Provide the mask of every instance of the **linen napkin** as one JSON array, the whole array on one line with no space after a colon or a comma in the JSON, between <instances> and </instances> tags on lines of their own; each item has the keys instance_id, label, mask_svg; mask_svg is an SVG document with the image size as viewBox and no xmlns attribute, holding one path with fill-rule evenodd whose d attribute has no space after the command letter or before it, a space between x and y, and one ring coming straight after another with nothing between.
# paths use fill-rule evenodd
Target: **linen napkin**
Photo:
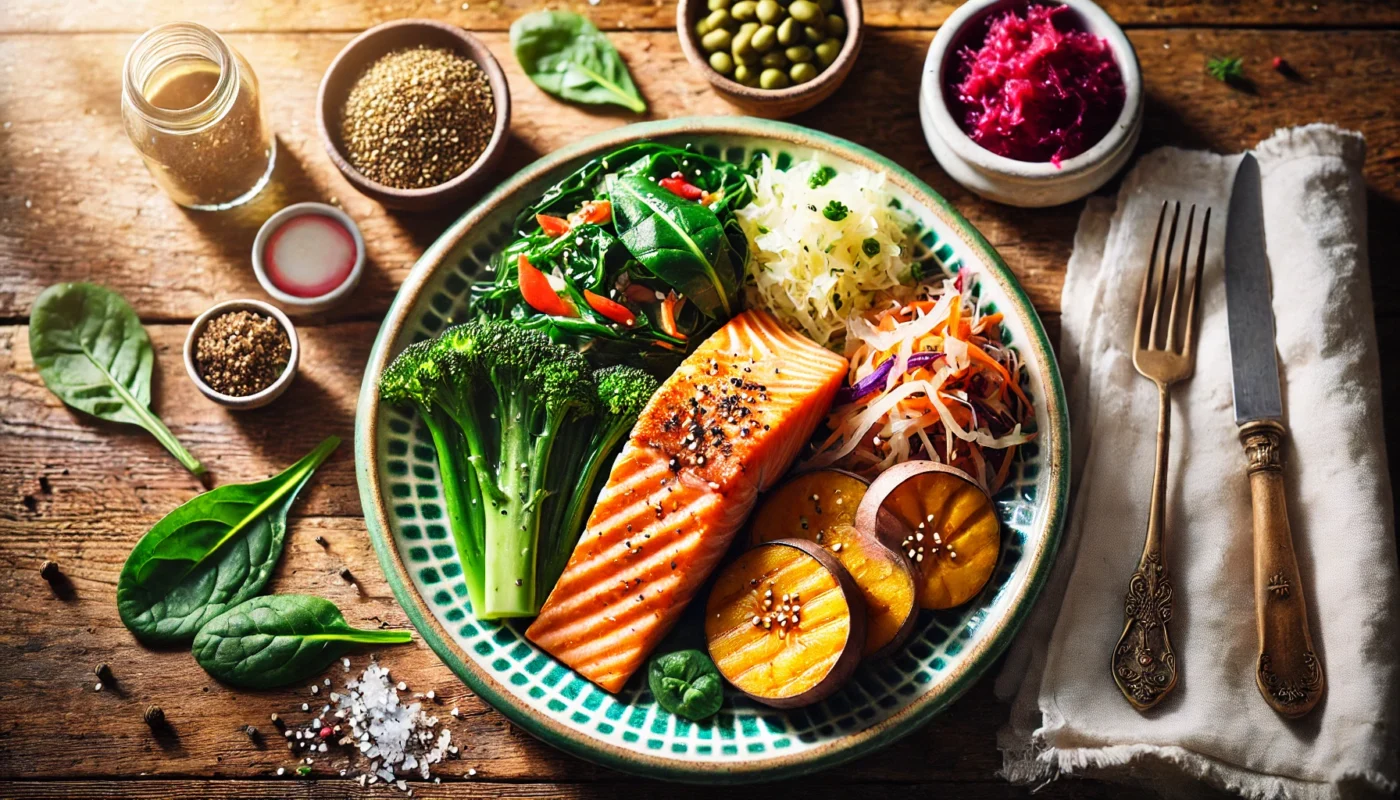
<instances>
[{"instance_id":1,"label":"linen napkin","mask_svg":"<svg viewBox=\"0 0 1400 800\"><path fill-rule=\"evenodd\" d=\"M1111 780L1146 781L1169 795L1200 795L1200 780L1251 798L1335 798L1395 792L1400 704L1396 663L1400 595L1366 246L1362 137L1330 126L1312 125L1278 132L1258 147L1285 413L1292 434L1284 458L1289 511L1315 645L1327 675L1326 695L1310 715L1290 723L1271 710L1256 689L1251 504L1244 457L1234 422L1222 255L1230 188L1239 157L1164 148L1142 157L1114 199L1094 198L1081 217L1063 291L1060 361L1068 391L1073 437L1071 510L1055 571L997 683L998 694L1013 701L1011 720L1000 735L1006 777L1016 782L1039 782L1072 772ZM1164 553L1175 588L1175 615L1168 625L1179 663L1179 685L1157 708L1140 714L1121 695L1110 675L1110 654L1122 629L1124 594L1143 545L1154 456L1158 391L1134 370L1127 343L1162 201L1177 200L1188 203L1212 207L1194 378L1174 387Z\"/></svg>"}]
</instances>

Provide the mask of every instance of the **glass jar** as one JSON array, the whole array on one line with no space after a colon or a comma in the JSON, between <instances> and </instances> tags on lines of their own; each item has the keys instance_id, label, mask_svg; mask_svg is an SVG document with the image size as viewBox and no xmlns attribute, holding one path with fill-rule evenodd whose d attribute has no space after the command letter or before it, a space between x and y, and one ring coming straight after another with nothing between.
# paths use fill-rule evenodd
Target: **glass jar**
<instances>
[{"instance_id":1,"label":"glass jar","mask_svg":"<svg viewBox=\"0 0 1400 800\"><path fill-rule=\"evenodd\" d=\"M262 114L258 82L248 63L215 32L195 23L170 23L153 28L140 37L128 53L123 70L122 112L126 131L158 184L176 203L197 210L221 210L240 205L255 196L269 181L275 158L275 140Z\"/></svg>"}]
</instances>

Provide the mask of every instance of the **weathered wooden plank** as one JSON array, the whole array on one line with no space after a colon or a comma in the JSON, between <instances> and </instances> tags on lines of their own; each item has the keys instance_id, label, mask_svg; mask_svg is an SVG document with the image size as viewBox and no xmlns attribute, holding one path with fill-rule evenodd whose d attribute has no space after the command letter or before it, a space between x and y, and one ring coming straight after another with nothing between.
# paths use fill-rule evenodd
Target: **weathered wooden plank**
<instances>
[{"instance_id":1,"label":"weathered wooden plank","mask_svg":"<svg viewBox=\"0 0 1400 800\"><path fill-rule=\"evenodd\" d=\"M181 212L155 189L119 126L117 75L131 35L0 36L0 75L23 74L25 79L0 81L0 154L0 295L0 319L22 317L41 288L57 280L97 279L123 292L146 319L189 319L220 298L262 295L249 269L249 249L258 224L279 205L306 199L337 200L360 222L372 263L354 298L330 318L378 319L416 256L460 209L425 215L392 214L351 190L326 159L315 133L313 97L321 72L347 38L344 34L233 36L262 78L268 112L283 146L278 185L250 208L215 215ZM1143 148L1167 143L1224 150L1250 145L1278 127L1321 119L1356 128L1369 137L1373 218L1384 221L1400 204L1400 31L1170 30L1134 31L1150 104ZM793 120L855 140L910 168L954 202L999 248L1040 308L1055 308L1079 206L1033 211L1006 208L975 199L942 174L922 141L915 92L929 31L872 33L864 56L845 86L827 102ZM628 116L590 113L548 99L517 70L503 33L483 35L508 71L515 109L509 168L518 167L583 135L627 123ZM658 117L734 112L685 61L672 34L626 33L615 36ZM1258 87L1253 94L1232 89L1204 75L1205 57L1229 52L1245 57ZM1394 225L1373 225L1372 258L1383 264L1400 252ZM1291 82L1264 67L1274 54L1285 54L1306 79ZM1397 308L1400 292L1380 291L1381 310ZM1395 288L1399 279L1383 276L1378 288Z\"/></svg>"},{"instance_id":2,"label":"weathered wooden plank","mask_svg":"<svg viewBox=\"0 0 1400 800\"><path fill-rule=\"evenodd\" d=\"M371 3L354 3L343 0L312 0L290 4L273 1L210 0L197 14L178 0L156 0L135 5L116 0L76 3L46 3L41 0L12 0L0 25L0 32L139 31L160 23L193 18L224 31L357 31L382 22L409 17L437 19L475 30L505 30L518 15L543 7L569 9L588 15L600 28L675 29L675 3L658 0L606 0L595 5L579 0L385 0ZM1107 0L1101 4L1121 25L1130 26L1196 25L1211 26L1379 26L1400 24L1400 8L1393 3L1360 0L1314 3L1309 0L1274 0L1264 3L1245 0L1205 3L1194 0L1157 0L1148 4L1126 0ZM866 0L863 11L868 25L890 28L929 28L941 25L959 4L956 0Z\"/></svg>"},{"instance_id":3,"label":"weathered wooden plank","mask_svg":"<svg viewBox=\"0 0 1400 800\"><path fill-rule=\"evenodd\" d=\"M17 800L66 800L77 797L100 796L114 800L300 800L341 800L348 796L379 800L403 800L405 793L382 785L362 789L348 781L283 778L275 780L207 780L53 781L0 782L0 795ZM877 799L882 800L924 800L930 797L950 796L966 800L1010 800L1014 798L1075 798L1083 800L1118 797L1122 789L1097 782L1065 780L1035 791L998 782L949 781L851 786L816 779L785 782L782 789L815 800ZM414 797L436 800L475 800L479 798L548 798L552 800L642 800L653 797L681 800L705 800L714 796L714 788L675 785L646 781L611 781L596 783L506 783L482 779L454 780L438 784L413 782ZM773 796L773 787L751 786L722 789L726 798L764 798ZM1149 789L1137 794L1148 800L1158 795ZM1212 792L1201 797L1222 797Z\"/></svg>"}]
</instances>

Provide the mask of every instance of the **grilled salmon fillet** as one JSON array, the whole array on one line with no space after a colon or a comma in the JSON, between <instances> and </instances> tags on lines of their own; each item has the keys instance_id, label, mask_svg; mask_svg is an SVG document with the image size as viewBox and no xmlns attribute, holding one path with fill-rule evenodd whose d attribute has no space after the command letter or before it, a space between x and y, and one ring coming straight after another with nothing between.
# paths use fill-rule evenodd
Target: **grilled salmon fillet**
<instances>
[{"instance_id":1,"label":"grilled salmon fillet","mask_svg":"<svg viewBox=\"0 0 1400 800\"><path fill-rule=\"evenodd\" d=\"M828 409L847 372L848 362L779 323L767 312L749 310L733 318L686 359L652 397L617 460L566 568L526 637L605 690L618 692L671 628L725 552L752 509L759 493L777 481L787 470Z\"/></svg>"}]
</instances>

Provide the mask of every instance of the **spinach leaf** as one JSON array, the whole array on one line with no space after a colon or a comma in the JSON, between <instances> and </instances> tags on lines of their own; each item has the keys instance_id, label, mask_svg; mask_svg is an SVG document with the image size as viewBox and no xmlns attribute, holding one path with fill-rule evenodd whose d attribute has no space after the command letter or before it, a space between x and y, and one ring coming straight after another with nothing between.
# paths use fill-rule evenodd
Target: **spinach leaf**
<instances>
[{"instance_id":1,"label":"spinach leaf","mask_svg":"<svg viewBox=\"0 0 1400 800\"><path fill-rule=\"evenodd\" d=\"M610 42L588 19L576 13L564 11L541 11L520 17L511 25L510 38L514 53L524 72L544 91L567 100L593 105L618 104L638 113L646 112L646 106L635 86L624 61Z\"/></svg>"},{"instance_id":2,"label":"spinach leaf","mask_svg":"<svg viewBox=\"0 0 1400 800\"><path fill-rule=\"evenodd\" d=\"M181 445L161 420L149 410L153 349L148 336L134 311L121 296L107 288L87 283L65 283L48 287L37 299L31 311L28 335L32 358L46 387L68 406L109 421L137 425L147 430L195 476L206 472L202 464Z\"/></svg>"},{"instance_id":3,"label":"spinach leaf","mask_svg":"<svg viewBox=\"0 0 1400 800\"><path fill-rule=\"evenodd\" d=\"M192 650L197 661L211 676L227 684L256 689L272 688L306 680L320 672L336 659L360 644L397 644L411 642L409 631L355 629L347 624L338 608L328 600L309 595L272 595L248 600L210 619L195 635Z\"/></svg>"},{"instance_id":4,"label":"spinach leaf","mask_svg":"<svg viewBox=\"0 0 1400 800\"><path fill-rule=\"evenodd\" d=\"M607 182L618 237L632 254L652 275L665 281L685 296L709 317L726 319L737 310L739 273L732 257L732 246L723 225L713 211L701 204L680 198L641 175L612 175Z\"/></svg>"},{"instance_id":5,"label":"spinach leaf","mask_svg":"<svg viewBox=\"0 0 1400 800\"><path fill-rule=\"evenodd\" d=\"M117 580L117 604L122 623L140 639L153 643L188 642L205 622L229 608L257 594L265 586L283 549L288 509L316 468L335 450L341 440L332 436L281 474L261 482L223 486L197 496L171 512L142 537L129 556Z\"/></svg>"},{"instance_id":6,"label":"spinach leaf","mask_svg":"<svg viewBox=\"0 0 1400 800\"><path fill-rule=\"evenodd\" d=\"M657 655L651 659L648 672L649 687L661 707L681 717L694 721L702 720L716 713L721 706L723 698L723 683L718 671L709 657L699 650L691 649Z\"/></svg>"}]
</instances>

